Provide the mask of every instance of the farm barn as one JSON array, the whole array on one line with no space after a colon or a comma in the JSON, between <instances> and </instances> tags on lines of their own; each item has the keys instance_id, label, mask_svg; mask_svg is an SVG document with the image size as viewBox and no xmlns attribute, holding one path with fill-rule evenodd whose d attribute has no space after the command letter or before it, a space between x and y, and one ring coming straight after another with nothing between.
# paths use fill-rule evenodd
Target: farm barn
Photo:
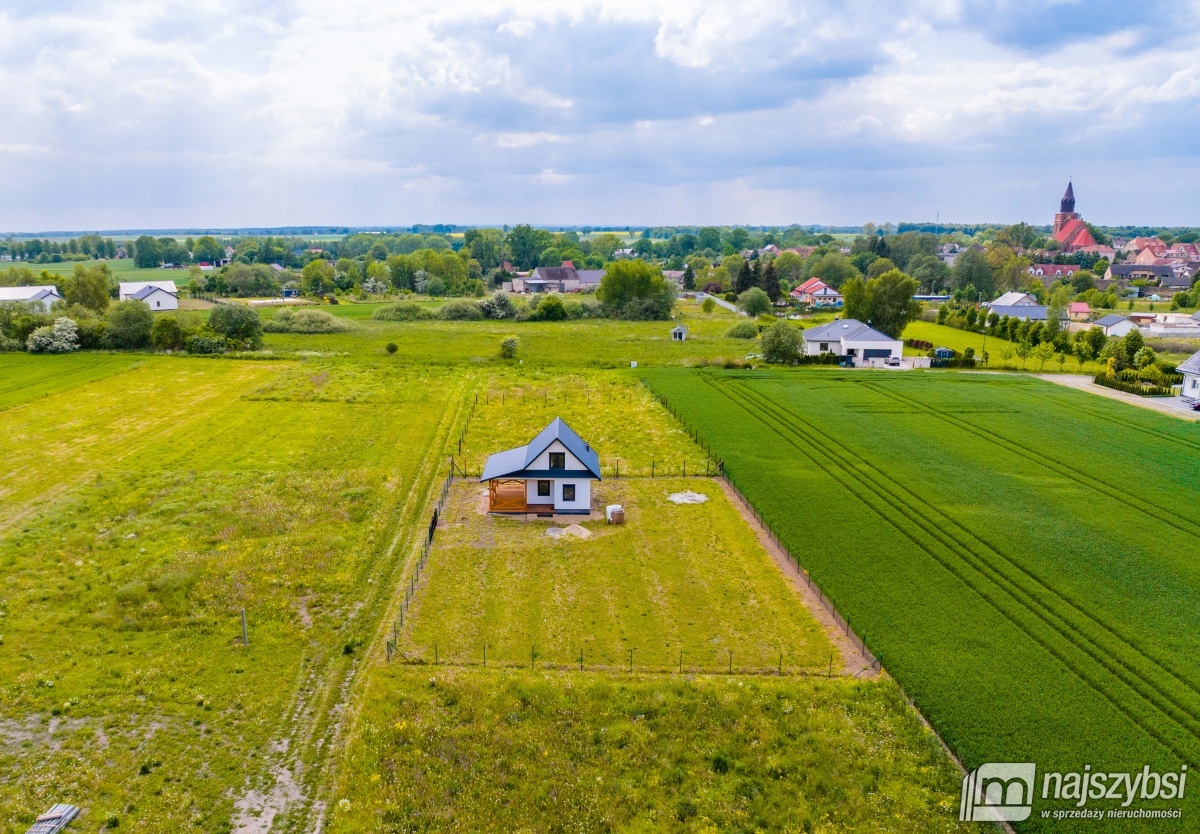
<instances>
[{"instance_id":1,"label":"farm barn","mask_svg":"<svg viewBox=\"0 0 1200 834\"><path fill-rule=\"evenodd\" d=\"M488 456L480 481L489 484L489 513L557 513L588 514L591 509L590 481L601 480L599 457L596 452L560 418L556 418L528 444Z\"/></svg>"}]
</instances>

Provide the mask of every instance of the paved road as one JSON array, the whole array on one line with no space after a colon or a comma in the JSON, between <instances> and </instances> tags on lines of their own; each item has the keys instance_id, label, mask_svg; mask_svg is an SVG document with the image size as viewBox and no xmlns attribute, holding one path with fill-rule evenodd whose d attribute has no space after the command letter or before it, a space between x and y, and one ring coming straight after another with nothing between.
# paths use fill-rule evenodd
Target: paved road
<instances>
[{"instance_id":1,"label":"paved road","mask_svg":"<svg viewBox=\"0 0 1200 834\"><path fill-rule=\"evenodd\" d=\"M735 305L719 297L702 292L696 292L696 298L702 302L704 298L712 298L716 304L729 310L734 312L739 315L746 316L747 314Z\"/></svg>"},{"instance_id":2,"label":"paved road","mask_svg":"<svg viewBox=\"0 0 1200 834\"><path fill-rule=\"evenodd\" d=\"M1119 391L1095 384L1091 376L1070 374L1034 374L1035 377L1064 386L1113 399L1189 421L1200 421L1200 412L1193 411L1177 397L1143 397Z\"/></svg>"}]
</instances>

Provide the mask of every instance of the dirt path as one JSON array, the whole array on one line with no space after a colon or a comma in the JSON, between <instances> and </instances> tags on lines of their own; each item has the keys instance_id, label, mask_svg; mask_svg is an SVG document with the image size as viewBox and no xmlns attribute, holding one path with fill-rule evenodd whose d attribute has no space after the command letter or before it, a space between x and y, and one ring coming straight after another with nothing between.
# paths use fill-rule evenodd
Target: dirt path
<instances>
[{"instance_id":1,"label":"dirt path","mask_svg":"<svg viewBox=\"0 0 1200 834\"><path fill-rule=\"evenodd\" d=\"M755 533L759 541L771 556L781 571L797 591L808 610L825 630L828 637L838 650L841 658L841 674L866 678L875 678L881 673L878 666L874 665L874 657L865 651L858 637L848 626L829 601L807 582L805 574L794 564L784 550L759 521L751 509L724 479L717 479L729 500Z\"/></svg>"}]
</instances>

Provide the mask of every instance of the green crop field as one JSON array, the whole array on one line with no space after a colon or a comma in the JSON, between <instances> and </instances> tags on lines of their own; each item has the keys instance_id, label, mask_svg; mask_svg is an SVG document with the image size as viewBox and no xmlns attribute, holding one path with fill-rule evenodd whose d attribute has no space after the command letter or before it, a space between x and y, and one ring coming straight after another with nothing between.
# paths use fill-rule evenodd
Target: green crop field
<instances>
[{"instance_id":1,"label":"green crop field","mask_svg":"<svg viewBox=\"0 0 1200 834\"><path fill-rule=\"evenodd\" d=\"M969 374L682 372L646 371L645 378L724 459L730 474L915 701L969 768L990 761L1033 761L1046 770L1172 770L1200 760L1200 568L1194 556L1200 535L1200 475L1193 463L1200 448L1200 431L1195 425L1028 378ZM1022 830L1063 830L1033 818ZM1138 820L1128 831L1154 826ZM1198 809L1188 798L1185 815Z\"/></svg>"},{"instance_id":2,"label":"green crop field","mask_svg":"<svg viewBox=\"0 0 1200 834\"><path fill-rule=\"evenodd\" d=\"M275 807L254 793L301 778L325 747L338 694L393 593L393 577L410 554L429 490L470 380L429 370L378 375L379 402L289 397L271 382L299 365L151 357L118 374L120 356L41 357L48 382L37 397L0 414L0 673L0 832L24 832L36 813L59 801L76 801L87 809L83 825L146 831L229 831L233 820ZM66 390L51 391L52 374L86 370L96 377ZM3 357L0 368L30 376L25 357ZM248 615L250 644L241 646L239 612ZM85 365L86 359L114 359L114 365Z\"/></svg>"},{"instance_id":3,"label":"green crop field","mask_svg":"<svg viewBox=\"0 0 1200 834\"><path fill-rule=\"evenodd\" d=\"M137 267L132 259L111 259L109 260L67 261L56 263L19 262L5 265L0 270L13 267L25 267L38 274L44 271L54 276L63 276L70 275L77 264L87 267L106 265L118 281L128 282L162 280L175 280L177 284L186 284L189 278L187 270L168 270L152 268L145 269Z\"/></svg>"},{"instance_id":4,"label":"green crop field","mask_svg":"<svg viewBox=\"0 0 1200 834\"><path fill-rule=\"evenodd\" d=\"M489 663L525 667L533 660L561 667L575 666L582 651L585 667L704 670L827 669L834 649L727 499L717 481L705 478L622 479L595 485L594 505L620 504L626 508L626 525L610 526L602 519L579 521L592 534L590 539L546 536L547 523L489 517L481 500L487 488L468 481L452 490L423 583L398 646L413 659L433 663L435 645L440 659L455 663L483 663L486 644ZM708 495L708 503L679 506L667 500L669 494L690 489Z\"/></svg>"},{"instance_id":5,"label":"green crop field","mask_svg":"<svg viewBox=\"0 0 1200 834\"><path fill-rule=\"evenodd\" d=\"M22 353L0 354L0 411L47 395L66 391L140 365L144 357L95 353L77 353L60 357L48 364L43 357Z\"/></svg>"}]
</instances>

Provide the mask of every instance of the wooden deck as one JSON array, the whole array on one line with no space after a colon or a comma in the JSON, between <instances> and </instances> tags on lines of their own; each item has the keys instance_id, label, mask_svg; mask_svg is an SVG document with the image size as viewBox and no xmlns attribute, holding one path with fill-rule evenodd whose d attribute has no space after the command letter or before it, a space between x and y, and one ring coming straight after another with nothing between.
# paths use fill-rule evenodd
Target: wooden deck
<instances>
[{"instance_id":1,"label":"wooden deck","mask_svg":"<svg viewBox=\"0 0 1200 834\"><path fill-rule=\"evenodd\" d=\"M531 511L526 501L526 485L524 480L494 480L489 482L489 512L508 513L526 513Z\"/></svg>"}]
</instances>

